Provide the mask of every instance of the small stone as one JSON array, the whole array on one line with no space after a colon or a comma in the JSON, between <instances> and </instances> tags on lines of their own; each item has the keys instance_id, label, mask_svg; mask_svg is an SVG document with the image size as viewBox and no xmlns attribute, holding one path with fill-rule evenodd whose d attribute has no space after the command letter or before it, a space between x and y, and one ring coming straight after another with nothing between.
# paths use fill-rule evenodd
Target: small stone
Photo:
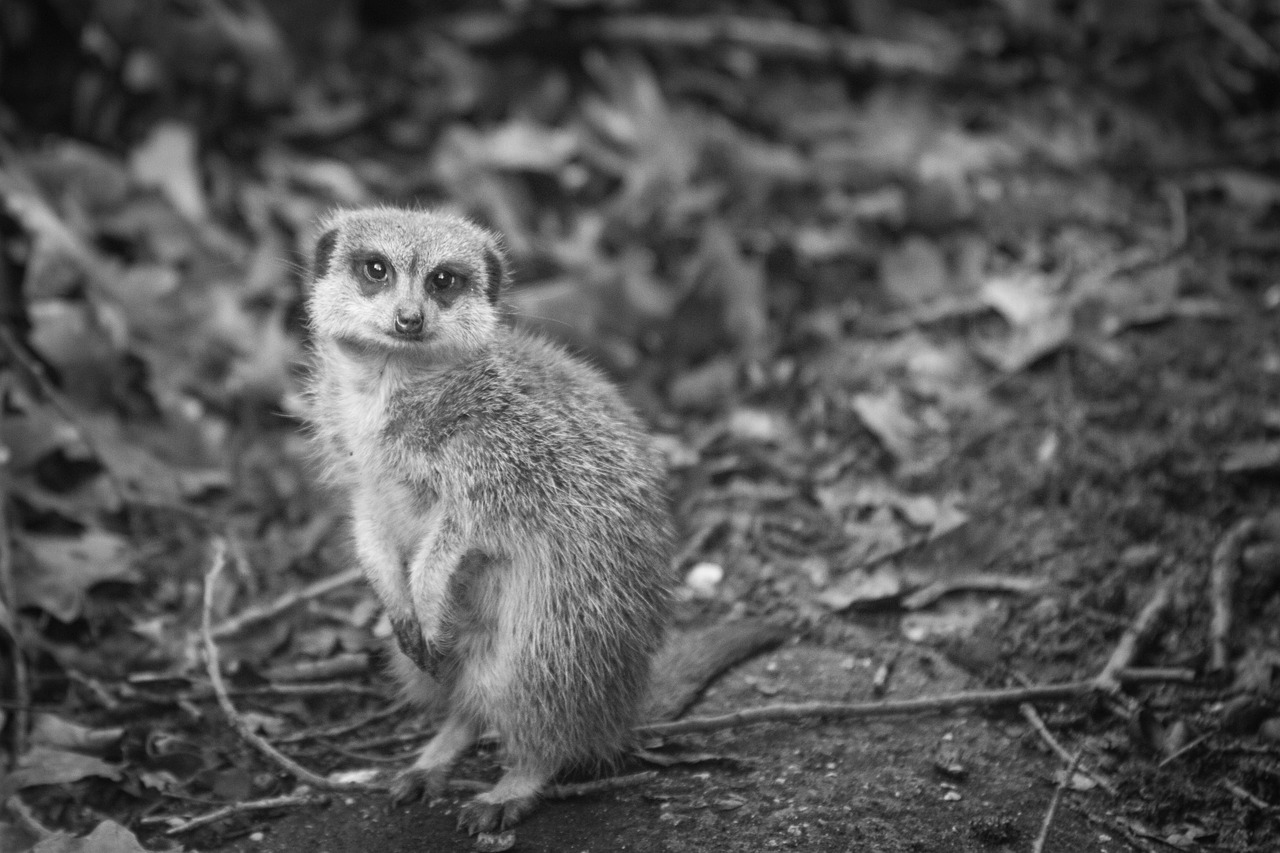
<instances>
[{"instance_id":1,"label":"small stone","mask_svg":"<svg viewBox=\"0 0 1280 853\"><path fill-rule=\"evenodd\" d=\"M499 833L479 833L476 837L474 849L480 853L500 853L511 850L515 846L516 836L513 830Z\"/></svg>"},{"instance_id":2,"label":"small stone","mask_svg":"<svg viewBox=\"0 0 1280 853\"><path fill-rule=\"evenodd\" d=\"M1264 721L1259 728L1259 735L1262 740L1274 743L1280 743L1280 717L1274 717Z\"/></svg>"},{"instance_id":3,"label":"small stone","mask_svg":"<svg viewBox=\"0 0 1280 853\"><path fill-rule=\"evenodd\" d=\"M686 576L685 583L694 593L697 597L704 598L713 597L724 576L724 570L719 564L708 562L701 562L692 567Z\"/></svg>"}]
</instances>

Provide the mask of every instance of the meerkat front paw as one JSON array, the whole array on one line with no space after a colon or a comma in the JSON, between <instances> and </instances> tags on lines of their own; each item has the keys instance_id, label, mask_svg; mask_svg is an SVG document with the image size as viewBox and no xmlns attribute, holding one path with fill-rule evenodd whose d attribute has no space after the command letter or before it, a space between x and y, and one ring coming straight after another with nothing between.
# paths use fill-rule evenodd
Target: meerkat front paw
<instances>
[{"instance_id":1,"label":"meerkat front paw","mask_svg":"<svg viewBox=\"0 0 1280 853\"><path fill-rule=\"evenodd\" d=\"M433 768L427 769L409 768L398 774L390 784L390 794L393 804L399 806L414 802L429 801L443 796L448 786L448 776L446 768Z\"/></svg>"},{"instance_id":2,"label":"meerkat front paw","mask_svg":"<svg viewBox=\"0 0 1280 853\"><path fill-rule=\"evenodd\" d=\"M483 832L500 832L516 824L529 814L537 804L537 795L529 795L493 802L481 794L464 804L459 814L458 827L473 835Z\"/></svg>"},{"instance_id":3,"label":"meerkat front paw","mask_svg":"<svg viewBox=\"0 0 1280 853\"><path fill-rule=\"evenodd\" d=\"M394 618L390 620L394 635L401 650L419 669L434 678L439 679L448 650L439 643L428 643L416 621L409 619L398 619Z\"/></svg>"}]
</instances>

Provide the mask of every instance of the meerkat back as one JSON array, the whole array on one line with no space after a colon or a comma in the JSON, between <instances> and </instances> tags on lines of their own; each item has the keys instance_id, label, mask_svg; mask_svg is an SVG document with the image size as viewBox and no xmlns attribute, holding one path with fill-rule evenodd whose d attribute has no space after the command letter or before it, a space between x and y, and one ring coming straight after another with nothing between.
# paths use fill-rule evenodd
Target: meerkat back
<instances>
[{"instance_id":1,"label":"meerkat back","mask_svg":"<svg viewBox=\"0 0 1280 853\"><path fill-rule=\"evenodd\" d=\"M463 219L427 212L381 209L340 213L327 223L317 249L316 276L309 304L315 351L311 391L313 427L325 466L350 501L356 555L393 623L406 679L447 697L448 716L440 731L392 787L398 801L439 794L452 764L486 726L498 728L508 769L493 790L476 797L463 808L459 824L474 833L506 827L523 817L558 771L608 762L624 746L648 689L650 660L659 644L669 609L671 528L659 464L637 416L603 375L550 341L510 328L502 321L498 295L507 273L495 236Z\"/></svg>"}]
</instances>

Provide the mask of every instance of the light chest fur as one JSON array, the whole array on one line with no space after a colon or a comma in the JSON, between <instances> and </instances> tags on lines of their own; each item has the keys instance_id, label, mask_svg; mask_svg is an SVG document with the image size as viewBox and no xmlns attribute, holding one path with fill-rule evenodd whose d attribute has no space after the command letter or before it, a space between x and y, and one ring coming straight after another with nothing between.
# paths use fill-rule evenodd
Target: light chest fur
<instances>
[{"instance_id":1,"label":"light chest fur","mask_svg":"<svg viewBox=\"0 0 1280 853\"><path fill-rule=\"evenodd\" d=\"M440 496L420 479L411 482L405 475L404 455L384 437L390 403L413 380L430 379L429 372L410 372L400 359L383 355L358 355L342 352L337 344L327 342L317 354L318 367L312 391L312 418L322 446L326 476L348 494L354 542L373 587L393 615L409 600L406 571L415 551L434 536L440 521Z\"/></svg>"}]
</instances>

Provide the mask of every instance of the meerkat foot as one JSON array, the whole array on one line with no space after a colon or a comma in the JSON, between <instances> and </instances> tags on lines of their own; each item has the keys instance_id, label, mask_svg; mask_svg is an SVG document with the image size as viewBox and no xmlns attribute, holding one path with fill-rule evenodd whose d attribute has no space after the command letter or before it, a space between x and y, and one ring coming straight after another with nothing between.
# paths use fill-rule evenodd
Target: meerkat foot
<instances>
[{"instance_id":1,"label":"meerkat foot","mask_svg":"<svg viewBox=\"0 0 1280 853\"><path fill-rule=\"evenodd\" d=\"M457 825L471 834L504 830L517 823L529 814L536 806L541 792L551 778L553 770L531 770L517 766L503 776L492 790L478 795L463 805Z\"/></svg>"},{"instance_id":2,"label":"meerkat foot","mask_svg":"<svg viewBox=\"0 0 1280 853\"><path fill-rule=\"evenodd\" d=\"M477 722L466 716L452 714L410 767L398 774L391 784L390 792L393 803L399 805L414 801L439 798L446 790L449 770L460 754L474 743L479 731Z\"/></svg>"},{"instance_id":3,"label":"meerkat foot","mask_svg":"<svg viewBox=\"0 0 1280 853\"><path fill-rule=\"evenodd\" d=\"M408 768L397 775L390 784L390 796L394 805L400 806L415 802L435 800L446 792L448 784L448 768L433 768L423 770Z\"/></svg>"},{"instance_id":4,"label":"meerkat foot","mask_svg":"<svg viewBox=\"0 0 1280 853\"><path fill-rule=\"evenodd\" d=\"M500 832L518 823L536 807L538 800L536 794L497 802L489 802L483 794L475 797L463 805L459 814L458 827L473 835L483 832Z\"/></svg>"}]
</instances>

